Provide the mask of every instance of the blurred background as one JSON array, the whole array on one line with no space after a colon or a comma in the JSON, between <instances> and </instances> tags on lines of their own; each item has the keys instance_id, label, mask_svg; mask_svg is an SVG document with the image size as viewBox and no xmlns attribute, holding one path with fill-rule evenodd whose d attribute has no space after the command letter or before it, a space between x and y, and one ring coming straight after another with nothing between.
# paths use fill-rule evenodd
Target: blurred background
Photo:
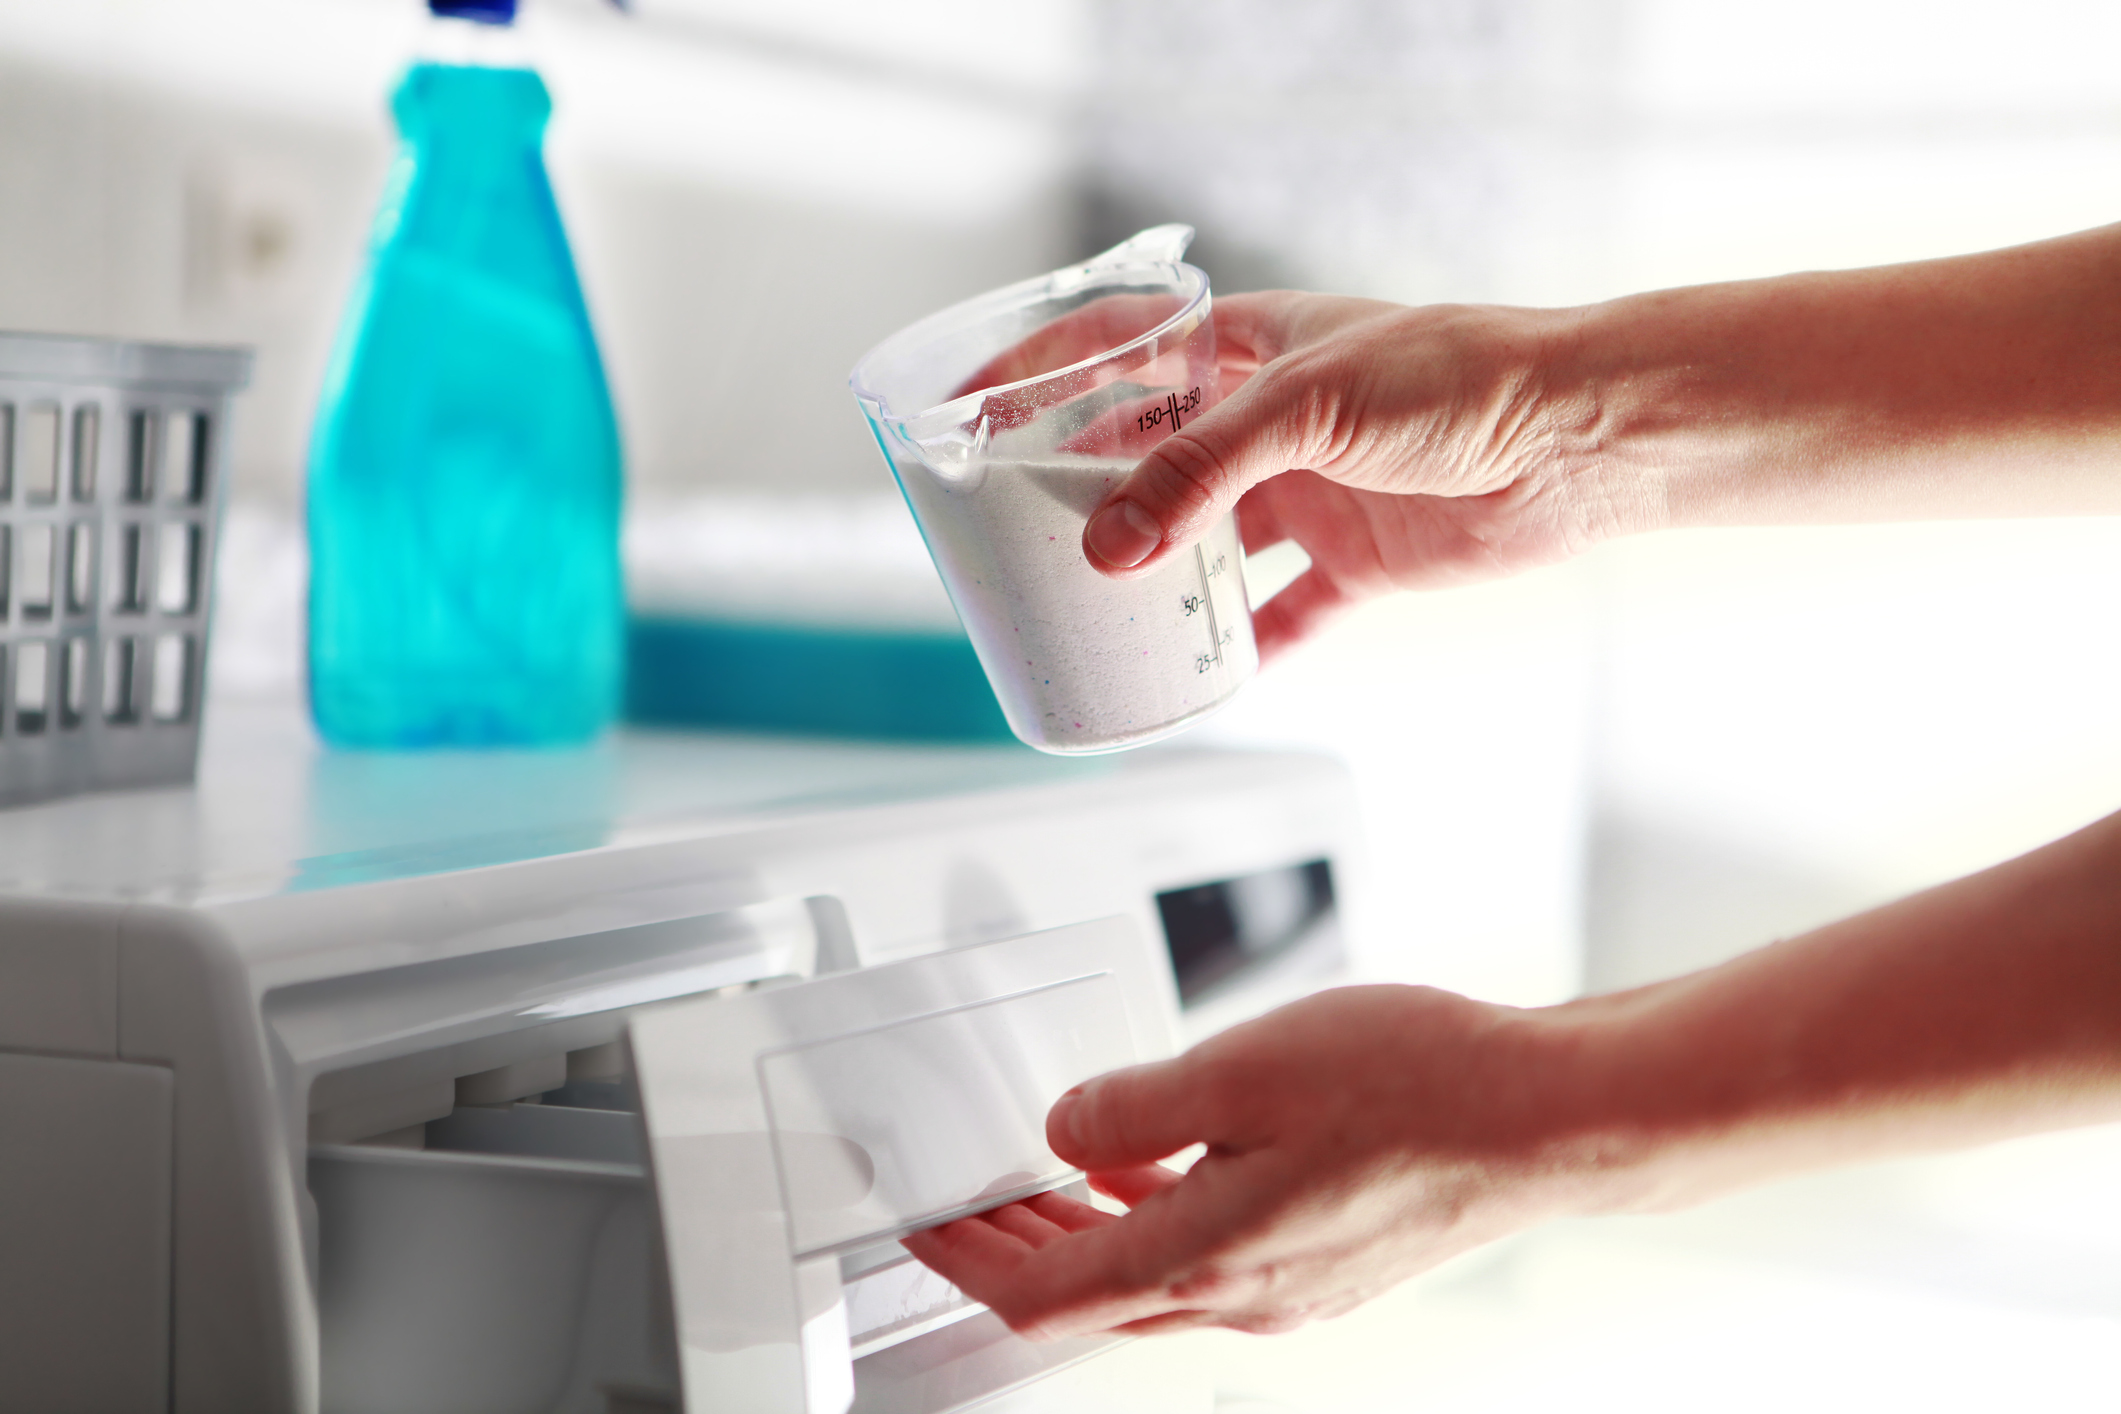
<instances>
[{"instance_id":1,"label":"blurred background","mask_svg":"<svg viewBox=\"0 0 2121 1414\"><path fill-rule=\"evenodd\" d=\"M2121 217L2121 9L2084 0L1981 4L1895 0L1310 0L900 0L638 0L630 17L585 0L527 0L524 26L558 102L548 153L624 423L636 546L652 543L662 509L776 498L829 507L842 553L918 557L881 465L843 386L847 368L876 339L944 303L1085 255L1155 221L1189 221L1218 292L1295 284L1396 299L1578 304L1645 288L1927 257L2036 239ZM1323 747L1357 767L1373 854L1352 932L1363 971L1527 1005L1682 972L2034 846L2121 804L2121 523L2087 520L1689 533L1607 546L1577 563L1506 583L1371 605L1274 670L1198 737ZM1785 1185L1680 1217L1556 1227L1464 1260L1352 1318L1284 1341L1208 1338L1232 1408L1575 1407L2109 1407L2121 1349L2121 1144L2095 1131ZM321 374L394 144L383 102L422 19L413 0L0 0L0 327L255 345L258 377L239 405L235 490L222 551L212 691L225 697L299 692L304 448Z\"/></svg>"}]
</instances>

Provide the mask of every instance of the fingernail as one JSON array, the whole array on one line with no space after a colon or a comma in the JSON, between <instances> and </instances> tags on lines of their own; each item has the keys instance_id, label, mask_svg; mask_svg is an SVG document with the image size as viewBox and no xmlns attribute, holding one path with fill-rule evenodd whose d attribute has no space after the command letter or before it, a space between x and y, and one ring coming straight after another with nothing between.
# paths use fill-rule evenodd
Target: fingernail
<instances>
[{"instance_id":1,"label":"fingernail","mask_svg":"<svg viewBox=\"0 0 2121 1414\"><path fill-rule=\"evenodd\" d=\"M1130 500L1120 500L1107 506L1091 518L1086 529L1086 543L1093 553L1108 564L1118 568L1132 567L1146 559L1161 543L1162 533L1155 521L1141 508Z\"/></svg>"}]
</instances>

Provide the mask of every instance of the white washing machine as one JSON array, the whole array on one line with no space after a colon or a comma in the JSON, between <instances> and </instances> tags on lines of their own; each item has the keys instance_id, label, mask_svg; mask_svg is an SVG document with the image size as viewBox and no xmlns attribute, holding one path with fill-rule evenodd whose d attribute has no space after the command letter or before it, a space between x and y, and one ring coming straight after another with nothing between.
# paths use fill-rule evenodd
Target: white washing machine
<instances>
[{"instance_id":1,"label":"white washing machine","mask_svg":"<svg viewBox=\"0 0 2121 1414\"><path fill-rule=\"evenodd\" d=\"M1054 760L1014 748L887 748L785 739L626 734L585 751L379 755L321 752L292 710L232 708L213 719L195 788L89 796L0 814L0 1408L41 1411L270 1412L936 1414L1000 1399L1039 1404L1074 1379L1100 1409L1127 1403L1110 1338L1031 1346L909 1259L896 1239L929 1224L1080 1179L1044 1147L1043 1110L1065 1087L1330 980L1341 962L1336 906L1359 881L1351 781L1330 758L1163 747L1095 760ZM1138 1387L1143 1407L1182 1408L1176 1393Z\"/></svg>"}]
</instances>

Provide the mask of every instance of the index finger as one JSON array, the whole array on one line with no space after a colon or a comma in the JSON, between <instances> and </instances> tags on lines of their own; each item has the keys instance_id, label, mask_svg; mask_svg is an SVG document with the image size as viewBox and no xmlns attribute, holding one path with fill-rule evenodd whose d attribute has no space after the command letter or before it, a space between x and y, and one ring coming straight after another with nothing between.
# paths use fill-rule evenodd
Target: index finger
<instances>
[{"instance_id":1,"label":"index finger","mask_svg":"<svg viewBox=\"0 0 2121 1414\"><path fill-rule=\"evenodd\" d=\"M1366 365L1331 337L1384 317L1393 306L1369 301L1300 296L1279 292L1227 300L1217 311L1218 362L1226 366L1225 341L1259 359L1256 371L1193 421L1156 444L1086 521L1083 544L1086 561L1101 572L1121 579L1146 574L1199 539L1255 485L1295 468L1328 468L1345 453L1360 419L1359 373Z\"/></svg>"}]
</instances>

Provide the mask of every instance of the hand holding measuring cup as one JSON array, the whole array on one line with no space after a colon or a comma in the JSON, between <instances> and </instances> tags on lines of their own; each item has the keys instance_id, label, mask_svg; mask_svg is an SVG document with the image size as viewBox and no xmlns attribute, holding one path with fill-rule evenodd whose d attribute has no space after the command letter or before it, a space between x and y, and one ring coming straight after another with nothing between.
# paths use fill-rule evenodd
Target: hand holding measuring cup
<instances>
[{"instance_id":1,"label":"hand holding measuring cup","mask_svg":"<svg viewBox=\"0 0 2121 1414\"><path fill-rule=\"evenodd\" d=\"M1013 731L1029 745L1059 754L1090 754L1138 745L1179 731L1226 703L1257 668L1235 524L1229 514L1198 528L1184 555L1166 556L1161 568L1117 582L1092 570L1079 549L1086 518L1149 449L1205 412L1221 395L1207 278L1178 259L1192 232L1184 226L1150 230L1087 262L976 298L909 327L864 357L849 380L919 526Z\"/></svg>"},{"instance_id":2,"label":"hand holding measuring cup","mask_svg":"<svg viewBox=\"0 0 2121 1414\"><path fill-rule=\"evenodd\" d=\"M1595 379L1558 376L1571 339L1570 311L1453 307L1410 308L1377 301L1283 291L1221 297L1214 314L1221 392L1217 406L1147 450L1138 468L1095 508L1085 528L1083 553L1104 574L1121 579L1157 572L1235 509L1247 552L1294 540L1311 558L1310 570L1253 612L1258 652L1269 660L1357 602L1398 589L1440 587L1488 578L1565 558L1634 519L1621 483L1595 488L1580 474L1589 463L1596 412Z\"/></svg>"}]
</instances>

